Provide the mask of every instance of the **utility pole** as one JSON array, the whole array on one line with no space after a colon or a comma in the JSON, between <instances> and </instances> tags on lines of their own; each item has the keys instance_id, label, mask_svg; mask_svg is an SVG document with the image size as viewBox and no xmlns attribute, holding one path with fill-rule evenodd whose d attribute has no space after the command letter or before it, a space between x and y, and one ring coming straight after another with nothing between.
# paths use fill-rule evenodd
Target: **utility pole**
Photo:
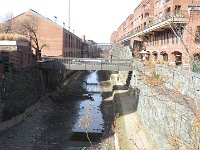
<instances>
[{"instance_id":1,"label":"utility pole","mask_svg":"<svg viewBox=\"0 0 200 150\"><path fill-rule=\"evenodd\" d=\"M70 0L69 1L69 7L68 11L69 9L68 16L68 27L70 32Z\"/></svg>"}]
</instances>

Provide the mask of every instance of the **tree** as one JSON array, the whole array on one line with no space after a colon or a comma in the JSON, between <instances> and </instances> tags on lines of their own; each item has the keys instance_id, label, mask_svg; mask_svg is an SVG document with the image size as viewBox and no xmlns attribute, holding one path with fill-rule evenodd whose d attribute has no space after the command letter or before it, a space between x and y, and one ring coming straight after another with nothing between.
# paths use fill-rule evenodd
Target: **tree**
<instances>
[{"instance_id":1,"label":"tree","mask_svg":"<svg viewBox=\"0 0 200 150\"><path fill-rule=\"evenodd\" d=\"M37 58L38 59L42 58L41 57L41 50L48 45L44 44L41 44L38 36L38 28L39 26L38 21L36 17L32 15L28 15L27 17L21 20L17 21L16 28L15 26L15 31L19 34L21 34L27 36L27 35L31 37L32 46L35 51Z\"/></svg>"},{"instance_id":2,"label":"tree","mask_svg":"<svg viewBox=\"0 0 200 150\"><path fill-rule=\"evenodd\" d=\"M6 18L4 22L1 26L1 33L16 33L22 35L29 36L32 43L32 47L35 51L35 52L37 59L40 59L41 57L41 51L44 47L48 46L42 42L38 35L38 26L39 28L38 19L33 15L29 14L24 17L18 18L19 17L14 18L8 17L10 16L4 17Z\"/></svg>"},{"instance_id":3,"label":"tree","mask_svg":"<svg viewBox=\"0 0 200 150\"><path fill-rule=\"evenodd\" d=\"M7 33L11 32L12 28L12 24L13 14L12 13L9 13L5 14L5 16L1 18L2 25L1 23L0 25L0 33Z\"/></svg>"}]
</instances>

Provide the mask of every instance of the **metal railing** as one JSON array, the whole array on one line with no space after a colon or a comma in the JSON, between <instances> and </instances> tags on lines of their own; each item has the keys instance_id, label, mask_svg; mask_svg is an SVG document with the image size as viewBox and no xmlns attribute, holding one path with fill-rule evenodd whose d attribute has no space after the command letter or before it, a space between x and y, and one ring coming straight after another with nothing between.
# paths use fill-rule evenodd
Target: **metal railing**
<instances>
[{"instance_id":1,"label":"metal railing","mask_svg":"<svg viewBox=\"0 0 200 150\"><path fill-rule=\"evenodd\" d=\"M172 23L175 19L176 18L188 18L188 13L187 11L179 10L173 10L175 11L168 12L163 16L159 17L150 23L146 25L141 28L134 30L130 33L124 37L118 40L120 41L129 37L133 35L143 31L158 24L167 20L171 19Z\"/></svg>"}]
</instances>

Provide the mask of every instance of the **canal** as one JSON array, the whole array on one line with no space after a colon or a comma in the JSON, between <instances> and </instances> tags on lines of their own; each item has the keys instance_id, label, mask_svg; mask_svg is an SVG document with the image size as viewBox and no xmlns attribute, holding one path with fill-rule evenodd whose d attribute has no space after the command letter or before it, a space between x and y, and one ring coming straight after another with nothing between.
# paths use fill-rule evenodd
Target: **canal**
<instances>
[{"instance_id":1,"label":"canal","mask_svg":"<svg viewBox=\"0 0 200 150\"><path fill-rule=\"evenodd\" d=\"M90 72L75 73L67 82L66 86L62 90L48 94L41 100L41 105L40 109L29 115L29 117L25 118L23 122L5 131L0 133L0 149L7 150L13 149L40 150L74 150L83 149L86 147L97 144L101 142L104 131L109 128L108 125L109 119L108 117L105 124L106 114L102 113L102 101L104 101L103 97L101 80L105 78L109 83L109 76L107 72L90 71ZM109 115L111 110L112 106L109 102L109 107L103 109L109 109ZM109 122L113 121L112 115ZM110 91L109 94L113 94ZM106 84L109 86L111 84Z\"/></svg>"}]
</instances>

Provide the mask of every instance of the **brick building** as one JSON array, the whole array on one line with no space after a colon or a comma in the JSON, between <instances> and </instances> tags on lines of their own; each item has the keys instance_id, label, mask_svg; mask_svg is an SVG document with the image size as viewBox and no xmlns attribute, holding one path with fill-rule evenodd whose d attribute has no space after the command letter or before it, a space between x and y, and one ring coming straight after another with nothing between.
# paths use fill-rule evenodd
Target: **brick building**
<instances>
[{"instance_id":1,"label":"brick building","mask_svg":"<svg viewBox=\"0 0 200 150\"><path fill-rule=\"evenodd\" d=\"M155 60L153 61L161 60L174 62L177 64L188 63L187 55L186 50L188 50L190 56L199 56L200 50L200 39L199 41L200 33L200 1L196 0L186 0L188 1L180 0L142 0L141 2L131 15L122 23L118 29L118 31L114 31L111 37L111 42L115 41L120 42L129 41L134 52L138 48L140 52L145 50L145 55L141 55L141 57L146 57L142 59Z\"/></svg>"},{"instance_id":2,"label":"brick building","mask_svg":"<svg viewBox=\"0 0 200 150\"><path fill-rule=\"evenodd\" d=\"M111 43L114 43L118 41L116 41L118 37L118 32L116 31L114 31L111 36L111 40L110 38Z\"/></svg>"},{"instance_id":3,"label":"brick building","mask_svg":"<svg viewBox=\"0 0 200 150\"><path fill-rule=\"evenodd\" d=\"M54 56L73 57L82 57L81 51L82 45L82 39L77 36L69 31L65 29L64 24L63 22L63 26L58 25L56 21L57 20L53 21L43 16L35 11L31 9L21 14L12 19L13 22L19 22L21 21L30 19L35 25L37 29L37 36L40 47L43 47L41 51L41 56ZM34 44L33 40L31 44ZM35 20L35 22L32 21Z\"/></svg>"},{"instance_id":4,"label":"brick building","mask_svg":"<svg viewBox=\"0 0 200 150\"><path fill-rule=\"evenodd\" d=\"M29 67L35 64L35 60L32 53L30 42L26 41L13 41L1 40L0 43L0 72L8 72L12 69L24 69Z\"/></svg>"},{"instance_id":5,"label":"brick building","mask_svg":"<svg viewBox=\"0 0 200 150\"><path fill-rule=\"evenodd\" d=\"M94 58L99 58L100 57L100 53L98 49L97 43L92 40L87 40L87 42L89 46L89 57Z\"/></svg>"}]
</instances>

